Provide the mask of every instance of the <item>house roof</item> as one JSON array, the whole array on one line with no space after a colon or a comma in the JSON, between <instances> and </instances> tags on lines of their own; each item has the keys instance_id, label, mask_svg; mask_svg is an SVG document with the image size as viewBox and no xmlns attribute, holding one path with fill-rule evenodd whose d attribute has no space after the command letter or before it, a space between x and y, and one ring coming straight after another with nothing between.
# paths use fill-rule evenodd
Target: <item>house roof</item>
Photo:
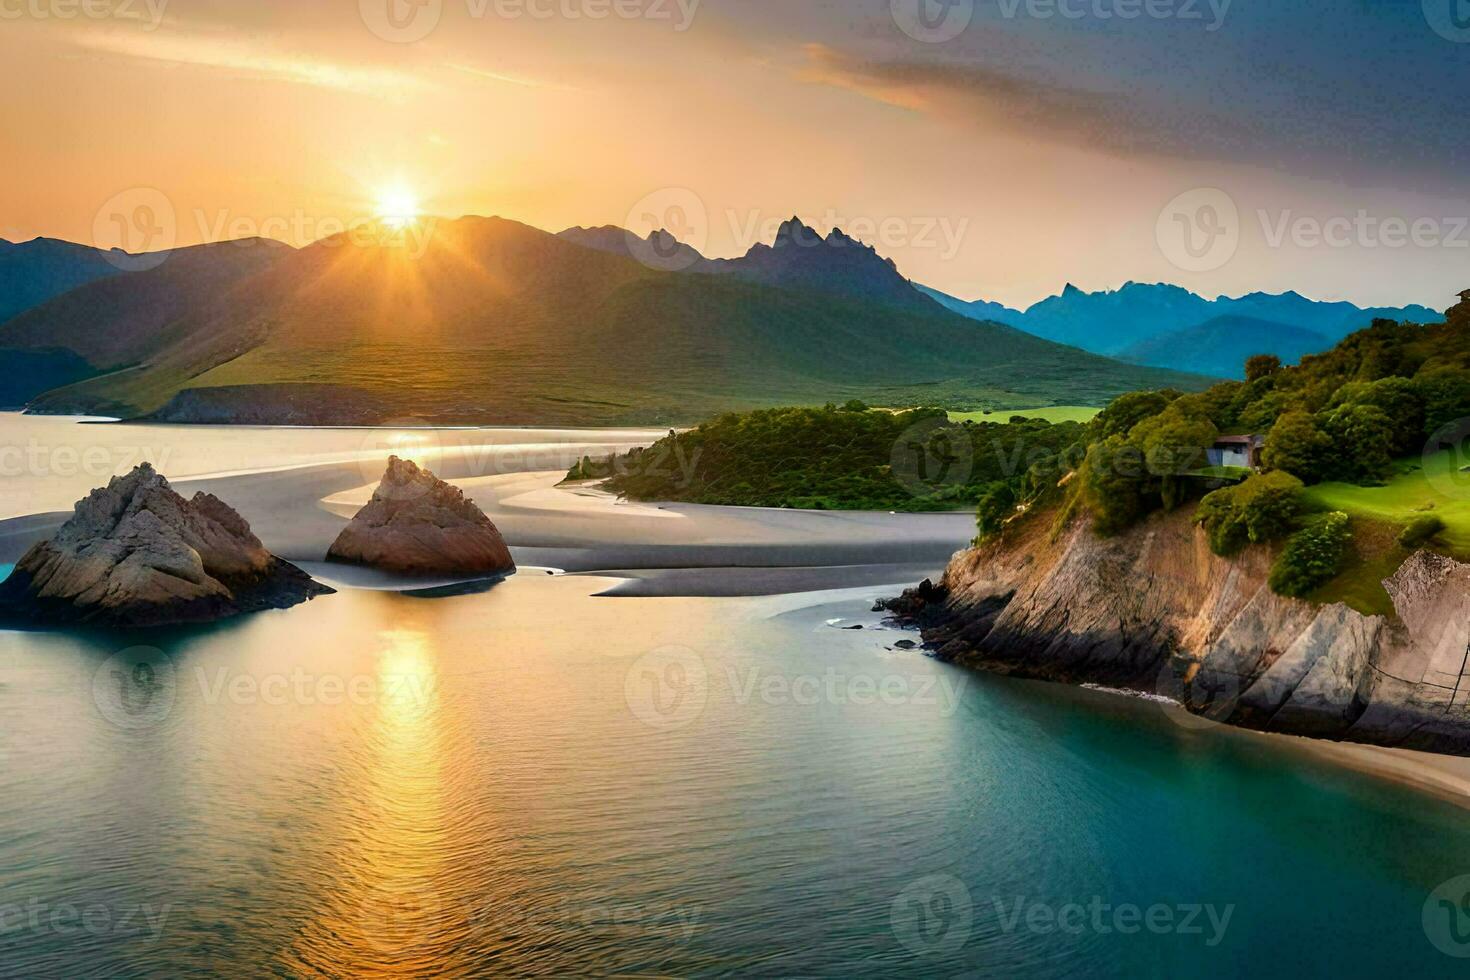
<instances>
[{"instance_id":1,"label":"house roof","mask_svg":"<svg viewBox=\"0 0 1470 980\"><path fill-rule=\"evenodd\" d=\"M1227 445L1236 446L1250 446L1261 445L1264 441L1264 437L1257 435L1229 435L1217 437L1214 444L1217 446Z\"/></svg>"}]
</instances>

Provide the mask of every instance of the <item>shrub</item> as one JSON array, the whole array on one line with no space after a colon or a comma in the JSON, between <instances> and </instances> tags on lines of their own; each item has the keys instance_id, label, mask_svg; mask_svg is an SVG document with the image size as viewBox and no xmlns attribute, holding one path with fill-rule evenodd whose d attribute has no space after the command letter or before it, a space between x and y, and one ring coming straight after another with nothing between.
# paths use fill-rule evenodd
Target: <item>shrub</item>
<instances>
[{"instance_id":1,"label":"shrub","mask_svg":"<svg viewBox=\"0 0 1470 980\"><path fill-rule=\"evenodd\" d=\"M1292 536L1271 570L1269 584L1273 591L1282 596L1303 598L1335 578L1341 569L1345 552L1352 537L1347 514L1334 511L1314 524Z\"/></svg>"},{"instance_id":2,"label":"shrub","mask_svg":"<svg viewBox=\"0 0 1470 980\"><path fill-rule=\"evenodd\" d=\"M1398 543L1403 547L1411 550L1418 549L1445 530L1446 526L1444 521L1436 515L1423 515L1413 520L1398 537Z\"/></svg>"},{"instance_id":3,"label":"shrub","mask_svg":"<svg viewBox=\"0 0 1470 980\"><path fill-rule=\"evenodd\" d=\"M1195 519L1206 528L1212 550L1223 557L1233 554L1249 543L1263 543L1281 537L1290 531L1300 513L1302 482L1288 473L1273 472L1252 476L1239 485L1216 491L1205 497Z\"/></svg>"},{"instance_id":4,"label":"shrub","mask_svg":"<svg viewBox=\"0 0 1470 980\"><path fill-rule=\"evenodd\" d=\"M991 485L981 493L977 506L977 543L987 540L1000 532L1006 523L1016 512L1017 498L1009 483L999 482Z\"/></svg>"}]
</instances>

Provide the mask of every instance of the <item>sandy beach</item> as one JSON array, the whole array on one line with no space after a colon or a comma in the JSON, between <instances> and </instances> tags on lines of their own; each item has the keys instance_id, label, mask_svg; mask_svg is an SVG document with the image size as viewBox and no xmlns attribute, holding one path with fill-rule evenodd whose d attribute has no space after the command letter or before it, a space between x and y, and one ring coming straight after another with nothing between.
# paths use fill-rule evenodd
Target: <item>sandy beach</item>
<instances>
[{"instance_id":1,"label":"sandy beach","mask_svg":"<svg viewBox=\"0 0 1470 980\"><path fill-rule=\"evenodd\" d=\"M343 526L371 496L391 452L413 458L463 489L498 526L520 566L616 576L620 582L606 593L619 596L716 596L763 595L915 581L941 573L950 556L973 537L973 517L966 513L911 514L800 511L627 502L585 484L558 486L574 461L653 441L663 434L656 430L534 430L512 429L424 430L269 430L269 443L282 449L268 457L250 453L263 431L169 426L77 425L66 419L25 419L79 455L102 446L120 459L124 444L151 459L183 495L211 492L238 510L269 549L285 559L303 564L320 563ZM11 502L8 520L0 521L0 562L13 562L34 542L46 538L69 516L53 487L47 497L33 499L31 512ZM108 479L101 475L60 481L61 492L79 497Z\"/></svg>"}]
</instances>

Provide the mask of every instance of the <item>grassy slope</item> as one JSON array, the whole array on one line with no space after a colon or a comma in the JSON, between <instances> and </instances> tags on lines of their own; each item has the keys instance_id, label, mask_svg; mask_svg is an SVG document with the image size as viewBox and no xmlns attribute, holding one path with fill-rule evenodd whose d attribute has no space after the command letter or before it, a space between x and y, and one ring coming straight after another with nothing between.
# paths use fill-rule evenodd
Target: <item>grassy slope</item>
<instances>
[{"instance_id":1,"label":"grassy slope","mask_svg":"<svg viewBox=\"0 0 1470 980\"><path fill-rule=\"evenodd\" d=\"M1451 452L1447 451L1426 458L1402 463L1400 474L1381 487L1364 487L1340 483L1321 484L1307 489L1307 499L1320 509L1341 510L1353 516L1392 524L1405 525L1429 512L1438 516L1448 525L1441 538L1447 549L1459 555L1470 556L1470 473L1459 472L1460 463Z\"/></svg>"},{"instance_id":2,"label":"grassy slope","mask_svg":"<svg viewBox=\"0 0 1470 980\"><path fill-rule=\"evenodd\" d=\"M938 307L916 311L701 276L657 273L626 258L586 249L510 221L465 218L438 231L428 252L416 260L390 249L314 246L283 259L196 318L186 317L168 328L182 339L134 370L72 386L51 399L51 404L137 415L157 409L181 388L322 382L366 389L394 415L504 423L687 423L721 411L861 398L873 404L927 404L959 409L1072 400L1102 403L1120 392L1145 387L1201 388L1203 378L1125 365L998 325L971 321Z\"/></svg>"},{"instance_id":3,"label":"grassy slope","mask_svg":"<svg viewBox=\"0 0 1470 980\"><path fill-rule=\"evenodd\" d=\"M1434 549L1463 560L1470 560L1470 474L1460 472L1461 461L1450 451L1401 463L1399 474L1383 486L1365 487L1337 482L1312 486L1304 492L1312 509L1344 511L1353 518L1354 550L1342 575L1312 597L1321 602L1341 601L1364 612L1391 616L1394 610L1381 581L1395 572L1410 553L1396 543L1397 534L1416 518L1428 513L1441 517L1447 528L1433 543Z\"/></svg>"},{"instance_id":4,"label":"grassy slope","mask_svg":"<svg viewBox=\"0 0 1470 980\"><path fill-rule=\"evenodd\" d=\"M1047 421L1052 423L1073 422L1085 423L1090 421L1102 410L1097 407L1075 406L1052 406L1037 408L1007 408L975 412L950 412L950 420L956 422L972 421L979 422L1002 422L1014 416Z\"/></svg>"}]
</instances>

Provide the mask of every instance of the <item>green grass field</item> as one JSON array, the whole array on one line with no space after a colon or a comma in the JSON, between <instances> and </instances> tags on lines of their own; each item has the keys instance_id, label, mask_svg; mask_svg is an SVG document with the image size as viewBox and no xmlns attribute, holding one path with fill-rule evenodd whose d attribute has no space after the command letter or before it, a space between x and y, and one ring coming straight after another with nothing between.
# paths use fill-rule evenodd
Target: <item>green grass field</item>
<instances>
[{"instance_id":1,"label":"green grass field","mask_svg":"<svg viewBox=\"0 0 1470 980\"><path fill-rule=\"evenodd\" d=\"M1312 509L1343 511L1353 517L1354 549L1342 574L1310 598L1320 602L1343 602L1360 612L1392 616L1395 610L1382 584L1410 554L1395 541L1399 532L1417 517L1431 513L1443 519L1447 527L1429 546L1463 560L1470 557L1470 473L1460 471L1464 461L1449 450L1432 457L1402 461L1398 475L1381 487L1363 487L1339 482L1309 487L1304 494Z\"/></svg>"},{"instance_id":2,"label":"green grass field","mask_svg":"<svg viewBox=\"0 0 1470 980\"><path fill-rule=\"evenodd\" d=\"M1381 487L1364 487L1340 483L1321 484L1307 489L1306 498L1313 506L1326 510L1341 510L1353 516L1405 526L1417 517L1431 512L1445 521L1446 529L1438 540L1457 556L1470 556L1470 472L1462 472L1460 468L1465 463L1454 453L1447 451L1433 456L1401 462L1399 474Z\"/></svg>"},{"instance_id":3,"label":"green grass field","mask_svg":"<svg viewBox=\"0 0 1470 980\"><path fill-rule=\"evenodd\" d=\"M1056 406L1052 407L1021 409L999 409L987 412L950 412L950 419L955 422L972 421L1004 422L1015 416L1044 420L1052 423L1071 422L1090 422L1102 409L1095 407L1071 406Z\"/></svg>"}]
</instances>

